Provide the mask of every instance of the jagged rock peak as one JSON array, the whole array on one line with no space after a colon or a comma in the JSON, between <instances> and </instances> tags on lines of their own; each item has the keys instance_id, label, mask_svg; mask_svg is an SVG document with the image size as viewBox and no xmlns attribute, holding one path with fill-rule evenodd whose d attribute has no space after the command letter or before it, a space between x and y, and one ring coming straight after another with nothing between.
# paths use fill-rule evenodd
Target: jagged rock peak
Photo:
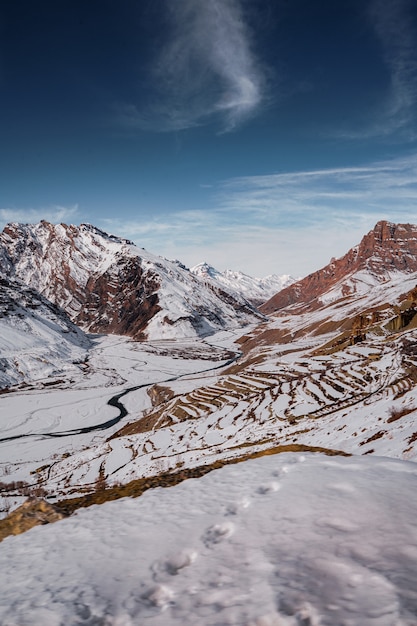
<instances>
[{"instance_id":1,"label":"jagged rock peak","mask_svg":"<svg viewBox=\"0 0 417 626\"><path fill-rule=\"evenodd\" d=\"M343 256L337 259L332 259L328 265L286 288L273 297L262 307L262 311L268 314L284 307L296 304L306 305L310 308L316 308L324 297L327 301L341 297L346 297L361 290L370 288L372 284L384 282L392 275L396 273L410 274L417 271L417 225L409 224L396 224L383 220L377 223L374 228L363 237L360 243L352 248Z\"/></svg>"},{"instance_id":2,"label":"jagged rock peak","mask_svg":"<svg viewBox=\"0 0 417 626\"><path fill-rule=\"evenodd\" d=\"M191 270L194 274L202 276L209 276L213 277L217 275L219 272L212 266L205 261L204 261L200 263L191 268Z\"/></svg>"}]
</instances>

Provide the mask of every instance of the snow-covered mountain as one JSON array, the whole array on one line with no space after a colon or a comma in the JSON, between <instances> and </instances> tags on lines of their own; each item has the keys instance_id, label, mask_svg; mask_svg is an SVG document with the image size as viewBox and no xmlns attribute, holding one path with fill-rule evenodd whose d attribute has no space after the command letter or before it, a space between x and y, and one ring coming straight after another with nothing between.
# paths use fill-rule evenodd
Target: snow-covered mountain
<instances>
[{"instance_id":1,"label":"snow-covered mountain","mask_svg":"<svg viewBox=\"0 0 417 626\"><path fill-rule=\"evenodd\" d=\"M263 278L255 278L239 271L226 270L222 273L205 262L203 262L193 267L190 271L205 281L212 281L245 298L256 306L258 306L265 302L278 292L295 282L296 279L289 275L270 275Z\"/></svg>"},{"instance_id":2,"label":"snow-covered mountain","mask_svg":"<svg viewBox=\"0 0 417 626\"><path fill-rule=\"evenodd\" d=\"M90 225L84 224L80 226L54 225L43 221L35 225L9 224L0 235L0 262L6 275L19 278L65 310L76 324L92 332L126 334L136 339L153 339L204 336L224 328L237 328L262 320L263 316L243 298L215 285L201 281L181 264L164 259L137 247L130 241L110 235Z\"/></svg>"},{"instance_id":3,"label":"snow-covered mountain","mask_svg":"<svg viewBox=\"0 0 417 626\"><path fill-rule=\"evenodd\" d=\"M48 384L59 378L69 378L75 371L79 372L79 365L86 357L86 349L90 347L90 342L83 332L73 324L64 312L44 298L33 289L28 287L19 281L0 278L0 388L22 383L42 382L48 380Z\"/></svg>"}]
</instances>

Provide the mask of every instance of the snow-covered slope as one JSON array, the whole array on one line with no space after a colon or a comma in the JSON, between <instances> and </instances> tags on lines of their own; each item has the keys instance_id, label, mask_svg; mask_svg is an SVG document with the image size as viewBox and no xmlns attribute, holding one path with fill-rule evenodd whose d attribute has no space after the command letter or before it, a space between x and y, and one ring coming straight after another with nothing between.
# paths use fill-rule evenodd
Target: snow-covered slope
<instances>
[{"instance_id":1,"label":"snow-covered slope","mask_svg":"<svg viewBox=\"0 0 417 626\"><path fill-rule=\"evenodd\" d=\"M34 290L19 282L0 277L0 389L20 383L40 382L48 378L49 385L56 378L66 378L79 369L79 363L85 359L87 349L91 344L82 331L75 326L64 312L41 296Z\"/></svg>"},{"instance_id":2,"label":"snow-covered slope","mask_svg":"<svg viewBox=\"0 0 417 626\"><path fill-rule=\"evenodd\" d=\"M202 279L208 281L212 281L245 298L249 301L258 306L286 287L294 283L296 279L289 275L270 275L263 278L254 278L242 272L229 270L221 272L204 262L192 267L190 271Z\"/></svg>"},{"instance_id":3,"label":"snow-covered slope","mask_svg":"<svg viewBox=\"0 0 417 626\"><path fill-rule=\"evenodd\" d=\"M9 224L0 235L0 262L8 276L16 276L65 310L76 324L93 332L106 332L129 335L135 338L157 339L207 335L224 328L236 328L262 320L262 315L244 299L226 292L217 286L203 283L181 264L169 261L138 248L130 241L109 235L90 225L83 224L79 226L55 225L43 221L34 225Z\"/></svg>"},{"instance_id":4,"label":"snow-covered slope","mask_svg":"<svg viewBox=\"0 0 417 626\"><path fill-rule=\"evenodd\" d=\"M3 625L36 626L80 625L127 626L145 625L174 626L415 626L417 613L417 500L415 496L417 465L383 458L330 458L319 455L284 454L249 461L217 470L199 479L189 480L169 489L153 489L137 499L125 499L80 511L69 519L33 529L23 535L5 538L0 550L0 621Z\"/></svg>"}]
</instances>

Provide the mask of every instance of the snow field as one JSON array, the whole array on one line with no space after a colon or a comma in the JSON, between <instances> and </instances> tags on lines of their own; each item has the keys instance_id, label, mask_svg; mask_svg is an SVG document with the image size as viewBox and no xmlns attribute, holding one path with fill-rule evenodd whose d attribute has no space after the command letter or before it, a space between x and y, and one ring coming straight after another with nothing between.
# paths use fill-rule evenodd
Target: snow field
<instances>
[{"instance_id":1,"label":"snow field","mask_svg":"<svg viewBox=\"0 0 417 626\"><path fill-rule=\"evenodd\" d=\"M74 516L53 525L35 528L22 535L5 539L0 552L0 582L2 590L0 622L5 626L113 625L200 626L334 626L338 624L357 626L414 626L417 613L417 501L411 495L416 489L417 469L415 464L371 457L330 459L319 455L284 454L240 463L166 489L154 489L135 500L126 499L78 511Z\"/></svg>"}]
</instances>

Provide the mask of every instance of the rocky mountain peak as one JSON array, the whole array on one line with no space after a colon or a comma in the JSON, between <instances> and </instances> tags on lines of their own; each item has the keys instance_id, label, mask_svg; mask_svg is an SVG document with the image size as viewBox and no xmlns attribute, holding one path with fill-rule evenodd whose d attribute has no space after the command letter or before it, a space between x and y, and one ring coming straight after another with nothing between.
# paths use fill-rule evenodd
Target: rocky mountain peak
<instances>
[{"instance_id":1,"label":"rocky mountain peak","mask_svg":"<svg viewBox=\"0 0 417 626\"><path fill-rule=\"evenodd\" d=\"M268 300L271 296L296 280L289 275L270 275L263 278L258 278L250 276L240 271L235 271L227 269L221 272L206 262L203 262L191 268L191 272L203 280L210 281L214 284L221 286L239 297L243 297L257 307Z\"/></svg>"},{"instance_id":2,"label":"rocky mountain peak","mask_svg":"<svg viewBox=\"0 0 417 626\"><path fill-rule=\"evenodd\" d=\"M359 244L351 249L342 257L338 259L332 259L328 265L286 288L271 298L262 308L263 312L269 314L290 305L298 304L306 309L314 309L320 306L323 298L327 301L345 297L369 288L372 284L385 282L395 273L409 274L417 271L417 225L409 224L396 224L385 221L379 221L371 231L364 236Z\"/></svg>"},{"instance_id":3,"label":"rocky mountain peak","mask_svg":"<svg viewBox=\"0 0 417 626\"><path fill-rule=\"evenodd\" d=\"M125 334L137 339L145 337L164 338L209 334L218 329L238 327L264 318L248 302L202 281L180 264L166 260L137 247L130 241L107 233L89 224L73 225L60 224L54 225L43 221L35 225L9 224L0 235L0 266L4 275L20 279L66 311L72 320L84 329L93 332Z\"/></svg>"}]
</instances>

